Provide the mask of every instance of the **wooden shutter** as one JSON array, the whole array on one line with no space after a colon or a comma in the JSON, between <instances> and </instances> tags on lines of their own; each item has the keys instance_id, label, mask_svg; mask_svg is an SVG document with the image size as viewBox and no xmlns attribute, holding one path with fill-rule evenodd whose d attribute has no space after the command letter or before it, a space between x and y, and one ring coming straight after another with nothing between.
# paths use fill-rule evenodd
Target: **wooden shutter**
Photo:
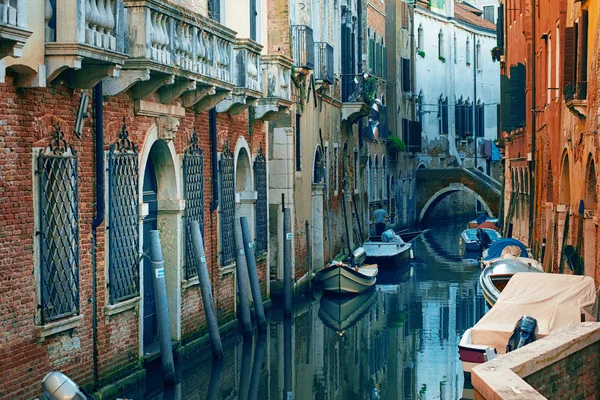
<instances>
[{"instance_id":1,"label":"wooden shutter","mask_svg":"<svg viewBox=\"0 0 600 400\"><path fill-rule=\"evenodd\" d=\"M402 28L408 28L409 26L409 9L408 4L404 1L401 2L402 6L401 8L402 16Z\"/></svg>"},{"instance_id":2,"label":"wooden shutter","mask_svg":"<svg viewBox=\"0 0 600 400\"><path fill-rule=\"evenodd\" d=\"M409 144L407 147L409 152L412 152L416 153L421 152L422 146L422 138L421 133L422 129L421 122L415 121L409 121L409 138L410 136Z\"/></svg>"},{"instance_id":3,"label":"wooden shutter","mask_svg":"<svg viewBox=\"0 0 600 400\"><path fill-rule=\"evenodd\" d=\"M511 120L510 124L513 129L525 125L526 113L525 85L526 75L525 66L522 64L518 64L518 65L510 67L510 114Z\"/></svg>"},{"instance_id":4,"label":"wooden shutter","mask_svg":"<svg viewBox=\"0 0 600 400\"><path fill-rule=\"evenodd\" d=\"M576 36L574 27L566 27L565 29L564 52L565 50L563 61L564 59L563 74L563 87L569 83L573 83L575 80L575 71L574 66L576 61L575 46Z\"/></svg>"},{"instance_id":5,"label":"wooden shutter","mask_svg":"<svg viewBox=\"0 0 600 400\"><path fill-rule=\"evenodd\" d=\"M510 114L511 108L510 83L510 79L505 75L501 75L501 80L500 84L501 96L500 112L501 120L501 130L503 131L510 132L512 129Z\"/></svg>"},{"instance_id":6,"label":"wooden shutter","mask_svg":"<svg viewBox=\"0 0 600 400\"><path fill-rule=\"evenodd\" d=\"M497 41L497 47L498 47L503 50L502 51L502 55L503 53L504 41L504 11L503 4L502 4L498 6L498 14L496 27Z\"/></svg>"},{"instance_id":7,"label":"wooden shutter","mask_svg":"<svg viewBox=\"0 0 600 400\"><path fill-rule=\"evenodd\" d=\"M578 60L577 67L577 71L576 82L583 82L587 81L587 55L588 47L587 49L588 19L588 10L581 10L581 15L579 19L577 36L578 40L577 54L579 55Z\"/></svg>"},{"instance_id":8,"label":"wooden shutter","mask_svg":"<svg viewBox=\"0 0 600 400\"><path fill-rule=\"evenodd\" d=\"M383 48L383 70L382 75L384 79L387 79L387 53L385 45Z\"/></svg>"},{"instance_id":9,"label":"wooden shutter","mask_svg":"<svg viewBox=\"0 0 600 400\"><path fill-rule=\"evenodd\" d=\"M402 120L402 139L408 149L408 147L410 139L409 136L409 123L408 119L404 118Z\"/></svg>"},{"instance_id":10,"label":"wooden shutter","mask_svg":"<svg viewBox=\"0 0 600 400\"><path fill-rule=\"evenodd\" d=\"M405 92L410 92L411 90L411 72L410 68L411 68L410 60L405 58L402 58L402 91Z\"/></svg>"}]
</instances>

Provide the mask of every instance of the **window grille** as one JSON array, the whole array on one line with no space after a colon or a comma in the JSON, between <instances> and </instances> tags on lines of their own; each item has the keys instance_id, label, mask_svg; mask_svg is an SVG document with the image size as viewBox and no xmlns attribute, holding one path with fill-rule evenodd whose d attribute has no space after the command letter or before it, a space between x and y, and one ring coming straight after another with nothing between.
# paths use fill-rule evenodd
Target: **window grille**
<instances>
[{"instance_id":1,"label":"window grille","mask_svg":"<svg viewBox=\"0 0 600 400\"><path fill-rule=\"evenodd\" d=\"M185 209L184 214L184 218L186 238L186 255L184 267L184 273L185 279L190 279L197 276L197 270L192 241L191 226L191 221L198 221L200 226L200 231L204 237L204 187L203 164L203 151L198 145L198 139L196 129L194 128L190 141L189 147L185 152L183 160L184 188Z\"/></svg>"},{"instance_id":2,"label":"window grille","mask_svg":"<svg viewBox=\"0 0 600 400\"><path fill-rule=\"evenodd\" d=\"M139 172L137 146L129 140L125 120L118 141L110 146L108 161L109 218L108 225L109 255L109 283L108 283L110 303L114 304L139 295L139 215L138 184Z\"/></svg>"},{"instance_id":3,"label":"window grille","mask_svg":"<svg viewBox=\"0 0 600 400\"><path fill-rule=\"evenodd\" d=\"M222 247L221 251L222 255L222 265L226 266L235 260L234 238L235 199L234 170L234 161L232 152L226 144L221 157L220 163L221 177L221 227Z\"/></svg>"},{"instance_id":4,"label":"window grille","mask_svg":"<svg viewBox=\"0 0 600 400\"><path fill-rule=\"evenodd\" d=\"M64 317L77 314L79 310L79 243L78 210L78 160L76 152L66 143L59 125L57 125L52 143L38 158L38 171L40 190L39 210L40 214L40 258L41 314L42 324Z\"/></svg>"},{"instance_id":5,"label":"window grille","mask_svg":"<svg viewBox=\"0 0 600 400\"><path fill-rule=\"evenodd\" d=\"M267 250L267 232L268 228L267 223L267 185L266 160L261 148L255 159L254 164L254 170L255 186L257 193L257 199L255 209L255 224L256 234L255 243L257 252L263 252Z\"/></svg>"}]
</instances>

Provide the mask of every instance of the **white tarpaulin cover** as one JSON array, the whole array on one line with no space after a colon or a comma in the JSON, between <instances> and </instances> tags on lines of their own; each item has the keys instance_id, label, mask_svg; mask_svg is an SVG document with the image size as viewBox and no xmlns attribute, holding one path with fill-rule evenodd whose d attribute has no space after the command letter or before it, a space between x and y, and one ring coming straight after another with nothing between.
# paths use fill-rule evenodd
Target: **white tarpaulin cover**
<instances>
[{"instance_id":1,"label":"white tarpaulin cover","mask_svg":"<svg viewBox=\"0 0 600 400\"><path fill-rule=\"evenodd\" d=\"M499 353L505 353L507 344L517 321L523 316L530 316L537 320L536 338L540 338L581 322L581 308L594 304L596 297L594 280L590 277L559 274L517 273L510 280L493 307L472 329L472 344L485 345L496 348Z\"/></svg>"}]
</instances>

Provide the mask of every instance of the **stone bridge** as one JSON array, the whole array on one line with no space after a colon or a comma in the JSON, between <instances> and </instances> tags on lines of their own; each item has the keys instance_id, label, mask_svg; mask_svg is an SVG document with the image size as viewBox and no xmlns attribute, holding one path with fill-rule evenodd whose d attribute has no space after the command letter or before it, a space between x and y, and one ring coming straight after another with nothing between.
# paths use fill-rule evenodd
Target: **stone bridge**
<instances>
[{"instance_id":1,"label":"stone bridge","mask_svg":"<svg viewBox=\"0 0 600 400\"><path fill-rule=\"evenodd\" d=\"M419 168L416 174L416 190L417 194L416 203L416 211L420 222L424 220L429 212L434 209L436 205L448 195L461 191L473 194L481 203L488 215L492 217L498 215L501 195L501 183L486 175L481 171L474 169L460 168L433 169Z\"/></svg>"}]
</instances>

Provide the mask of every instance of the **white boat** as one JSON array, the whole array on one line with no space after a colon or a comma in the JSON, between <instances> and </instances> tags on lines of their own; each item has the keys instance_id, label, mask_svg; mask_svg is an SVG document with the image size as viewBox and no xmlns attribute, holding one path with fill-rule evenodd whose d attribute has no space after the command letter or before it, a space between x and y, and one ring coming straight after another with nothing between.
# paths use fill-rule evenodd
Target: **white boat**
<instances>
[{"instance_id":1,"label":"white boat","mask_svg":"<svg viewBox=\"0 0 600 400\"><path fill-rule=\"evenodd\" d=\"M377 240L373 237L363 243L362 247L365 249L367 257L365 262L377 264L380 267L399 267L405 260L409 258L410 252L412 245L403 241L401 237L393 232L393 230L389 230L391 238L390 241L385 241L381 239L384 235L377 237L380 240Z\"/></svg>"},{"instance_id":2,"label":"white boat","mask_svg":"<svg viewBox=\"0 0 600 400\"><path fill-rule=\"evenodd\" d=\"M327 267L319 272L319 279L323 285L323 290L336 293L359 293L363 292L375 284L378 271L377 265L365 265L358 267L352 267L342 262L334 261Z\"/></svg>"},{"instance_id":3,"label":"white boat","mask_svg":"<svg viewBox=\"0 0 600 400\"><path fill-rule=\"evenodd\" d=\"M469 379L472 367L492 359L506 352L506 347L518 321L524 316L534 318L538 324L535 333L537 339L547 336L566 328L581 323L582 309L594 306L596 299L595 283L591 277L560 274L519 272L511 278L492 309L488 312L471 328L464 333L459 344L459 353L465 375Z\"/></svg>"},{"instance_id":4,"label":"white boat","mask_svg":"<svg viewBox=\"0 0 600 400\"><path fill-rule=\"evenodd\" d=\"M536 260L525 258L499 258L494 261L490 261L488 266L482 271L479 280L483 295L487 303L492 307L496 302L501 293L514 275L519 272L526 272L543 273L544 269L532 263L534 262L540 265Z\"/></svg>"}]
</instances>

